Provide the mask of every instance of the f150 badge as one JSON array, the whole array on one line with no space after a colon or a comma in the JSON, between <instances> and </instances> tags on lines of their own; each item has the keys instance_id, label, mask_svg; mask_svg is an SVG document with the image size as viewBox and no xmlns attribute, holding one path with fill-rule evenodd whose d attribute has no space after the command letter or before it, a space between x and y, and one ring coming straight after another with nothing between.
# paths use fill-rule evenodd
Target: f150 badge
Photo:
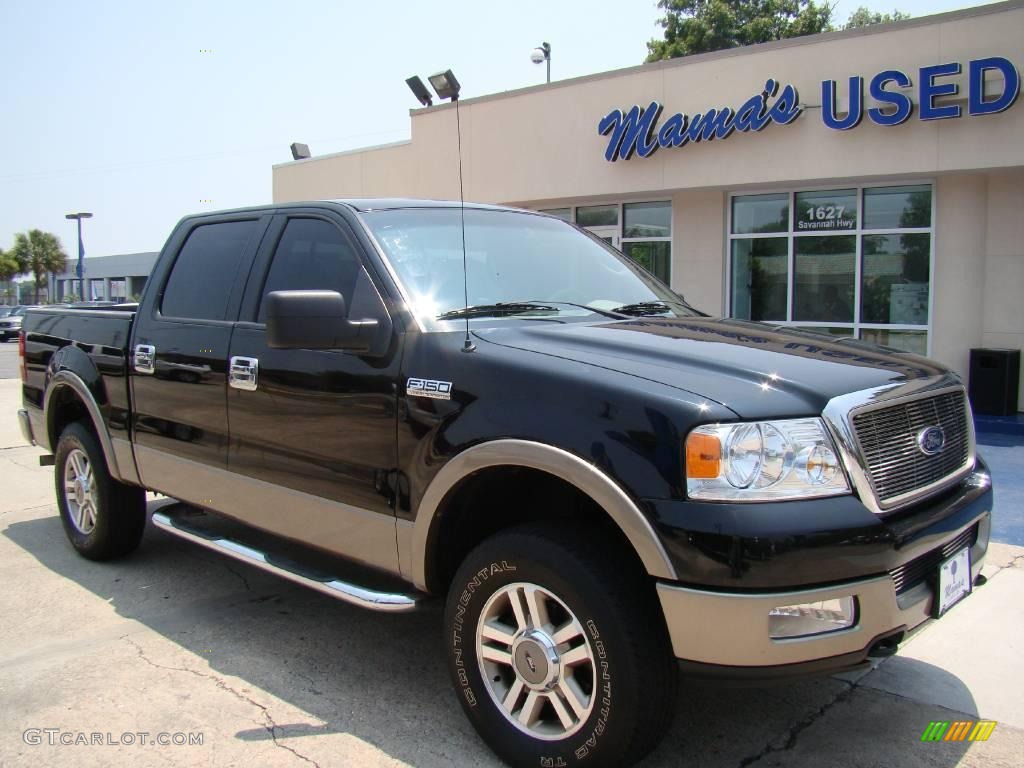
<instances>
[{"instance_id":1,"label":"f150 badge","mask_svg":"<svg viewBox=\"0 0 1024 768\"><path fill-rule=\"evenodd\" d=\"M428 397L426 398L449 400L452 388L452 383L445 381L418 379L420 378L409 378L407 382L407 396Z\"/></svg>"}]
</instances>

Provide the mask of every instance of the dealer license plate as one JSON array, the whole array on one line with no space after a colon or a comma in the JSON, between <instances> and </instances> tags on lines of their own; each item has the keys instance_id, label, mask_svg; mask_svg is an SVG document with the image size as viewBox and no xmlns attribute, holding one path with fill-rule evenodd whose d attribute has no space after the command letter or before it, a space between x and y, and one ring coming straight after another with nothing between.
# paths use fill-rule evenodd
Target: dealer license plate
<instances>
[{"instance_id":1,"label":"dealer license plate","mask_svg":"<svg viewBox=\"0 0 1024 768\"><path fill-rule=\"evenodd\" d=\"M964 548L953 555L941 564L939 572L938 608L937 614L941 616L951 607L971 592L971 573L969 548Z\"/></svg>"}]
</instances>

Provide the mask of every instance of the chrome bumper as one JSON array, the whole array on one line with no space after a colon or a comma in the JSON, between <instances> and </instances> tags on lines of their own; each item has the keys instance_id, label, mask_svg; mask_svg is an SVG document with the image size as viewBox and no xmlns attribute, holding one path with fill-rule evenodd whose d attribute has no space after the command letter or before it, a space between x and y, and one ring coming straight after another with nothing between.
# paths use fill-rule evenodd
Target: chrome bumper
<instances>
[{"instance_id":1,"label":"chrome bumper","mask_svg":"<svg viewBox=\"0 0 1024 768\"><path fill-rule=\"evenodd\" d=\"M909 631L931 618L932 592L925 589L913 603L899 605L893 580L887 575L840 586L766 594L742 594L707 591L659 583L657 589L676 657L687 661L715 665L755 668L797 664L866 651L875 638L901 630ZM850 597L857 598L857 623L851 628L819 635L796 638L772 639L769 634L769 611L776 607ZM971 567L973 580L980 573L984 558L980 557Z\"/></svg>"},{"instance_id":2,"label":"chrome bumper","mask_svg":"<svg viewBox=\"0 0 1024 768\"><path fill-rule=\"evenodd\" d=\"M36 441L33 433L31 424L27 410L19 409L17 413L18 420L21 431L24 438L29 444L36 445Z\"/></svg>"}]
</instances>

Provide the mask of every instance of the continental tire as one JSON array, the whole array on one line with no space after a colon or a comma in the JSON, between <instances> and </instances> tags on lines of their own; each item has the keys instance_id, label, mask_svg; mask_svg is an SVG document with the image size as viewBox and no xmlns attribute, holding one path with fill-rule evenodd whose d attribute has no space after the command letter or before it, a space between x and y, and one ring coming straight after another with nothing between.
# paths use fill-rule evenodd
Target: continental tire
<instances>
[{"instance_id":1,"label":"continental tire","mask_svg":"<svg viewBox=\"0 0 1024 768\"><path fill-rule=\"evenodd\" d=\"M145 496L143 489L119 483L110 476L103 453L94 435L82 422L74 422L66 427L60 436L55 454L55 484L59 511L65 532L70 542L81 555L91 560L105 560L124 556L137 548L144 530L146 519Z\"/></svg>"},{"instance_id":2,"label":"continental tire","mask_svg":"<svg viewBox=\"0 0 1024 768\"><path fill-rule=\"evenodd\" d=\"M461 705L480 736L507 764L532 768L547 766L627 766L642 758L660 741L671 720L678 673L652 583L643 574L634 572L626 553L590 538L578 529L558 526L529 526L502 532L480 544L462 563L451 585L446 604L445 625L450 671Z\"/></svg>"}]
</instances>

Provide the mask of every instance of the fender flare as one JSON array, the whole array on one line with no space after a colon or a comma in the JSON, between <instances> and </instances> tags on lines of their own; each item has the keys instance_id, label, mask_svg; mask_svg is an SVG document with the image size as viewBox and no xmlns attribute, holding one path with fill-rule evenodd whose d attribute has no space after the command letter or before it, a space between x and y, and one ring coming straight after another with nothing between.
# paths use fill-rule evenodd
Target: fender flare
<instances>
[{"instance_id":1,"label":"fender flare","mask_svg":"<svg viewBox=\"0 0 1024 768\"><path fill-rule=\"evenodd\" d=\"M61 369L53 375L47 387L44 402L44 411L48 436L53 426L53 411L51 407L54 396L63 388L70 388L85 406L91 420L105 458L110 475L117 480L123 479L112 442L99 407L94 396L83 379L75 373L67 369ZM51 448L55 453L60 435L54 433Z\"/></svg>"},{"instance_id":2,"label":"fender flare","mask_svg":"<svg viewBox=\"0 0 1024 768\"><path fill-rule=\"evenodd\" d=\"M565 480L587 495L605 511L621 530L640 558L648 574L661 579L677 580L677 575L660 539L648 519L620 486L596 466L569 452L544 443L514 439L500 439L476 445L456 455L440 470L428 487L419 506L413 526L411 548L411 576L417 588L427 591L428 555L436 529L438 514L444 499L466 477L485 468L500 466L519 466L543 471Z\"/></svg>"}]
</instances>

